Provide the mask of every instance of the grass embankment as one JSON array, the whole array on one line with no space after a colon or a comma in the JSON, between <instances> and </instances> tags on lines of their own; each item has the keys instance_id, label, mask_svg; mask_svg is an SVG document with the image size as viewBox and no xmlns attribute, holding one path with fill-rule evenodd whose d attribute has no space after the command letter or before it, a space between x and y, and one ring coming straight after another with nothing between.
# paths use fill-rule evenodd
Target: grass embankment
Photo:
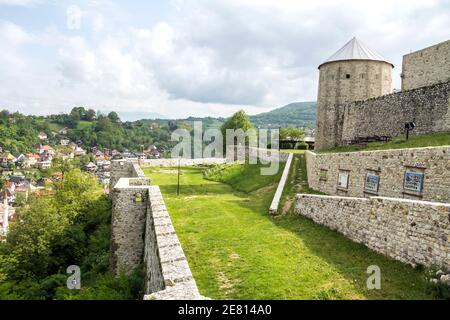
<instances>
[{"instance_id":1,"label":"grass embankment","mask_svg":"<svg viewBox=\"0 0 450 320\"><path fill-rule=\"evenodd\" d=\"M204 175L205 179L213 181L220 182L230 185L235 190L248 193L259 189L265 186L280 180L284 167L285 163L281 163L276 175L262 175L261 172L262 165L238 164L229 164L217 166L214 166L204 171Z\"/></svg>"},{"instance_id":2,"label":"grass embankment","mask_svg":"<svg viewBox=\"0 0 450 320\"><path fill-rule=\"evenodd\" d=\"M310 188L307 180L306 159L304 151L301 153L294 153L293 159L286 184L285 185L280 203L279 212L283 214L289 213L293 213L295 198L296 194L300 193L307 194L325 194Z\"/></svg>"},{"instance_id":3,"label":"grass embankment","mask_svg":"<svg viewBox=\"0 0 450 320\"><path fill-rule=\"evenodd\" d=\"M269 217L268 211L276 186L277 177L263 181L255 167L244 167L238 175L253 186L242 187L234 174L224 172L219 175L221 182L205 180L202 168L182 168L181 183L181 196L176 196L177 182L176 170L165 168L148 168L144 171L152 178L152 184L160 186L176 230L201 293L214 299L422 299L431 298L424 290L423 273L399 262L391 260L347 239L338 233L316 224L308 219L290 214L274 218ZM379 265L382 273L382 290L366 290L367 268L371 265ZM255 188L254 181L258 181L258 188L248 193L235 190L233 186L242 189L251 190ZM297 179L302 183L303 176ZM289 179L296 179L291 174Z\"/></svg>"},{"instance_id":4,"label":"grass embankment","mask_svg":"<svg viewBox=\"0 0 450 320\"><path fill-rule=\"evenodd\" d=\"M408 141L404 137L396 138L389 142L385 143L375 142L377 143L368 143L366 147L361 147L356 145L346 146L324 149L320 150L319 153L327 153L348 152L365 151L380 150L395 149L410 148L429 147L446 146L450 145L450 132L445 133L439 133L427 135L411 136Z\"/></svg>"}]
</instances>

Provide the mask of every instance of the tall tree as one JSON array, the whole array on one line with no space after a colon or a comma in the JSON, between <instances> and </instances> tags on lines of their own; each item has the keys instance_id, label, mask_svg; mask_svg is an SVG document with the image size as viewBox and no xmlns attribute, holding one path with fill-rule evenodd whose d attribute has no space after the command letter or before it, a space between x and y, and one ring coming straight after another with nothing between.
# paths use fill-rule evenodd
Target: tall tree
<instances>
[{"instance_id":1,"label":"tall tree","mask_svg":"<svg viewBox=\"0 0 450 320\"><path fill-rule=\"evenodd\" d=\"M115 112L111 112L108 114L108 118L114 123L117 123L121 120L120 119L117 113Z\"/></svg>"},{"instance_id":2,"label":"tall tree","mask_svg":"<svg viewBox=\"0 0 450 320\"><path fill-rule=\"evenodd\" d=\"M243 110L237 112L222 125L221 128L222 133L225 137L227 128L228 129L235 129L233 130L241 129L245 132L246 131L253 128L253 126L248 117Z\"/></svg>"}]
</instances>

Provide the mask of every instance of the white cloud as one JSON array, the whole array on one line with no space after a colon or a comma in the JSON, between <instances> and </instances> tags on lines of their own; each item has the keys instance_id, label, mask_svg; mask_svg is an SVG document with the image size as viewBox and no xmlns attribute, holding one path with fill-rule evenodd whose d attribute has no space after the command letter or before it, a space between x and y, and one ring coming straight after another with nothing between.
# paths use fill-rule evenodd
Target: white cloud
<instances>
[{"instance_id":1,"label":"white cloud","mask_svg":"<svg viewBox=\"0 0 450 320\"><path fill-rule=\"evenodd\" d=\"M17 6L31 6L43 2L40 0L0 0L0 5Z\"/></svg>"},{"instance_id":2,"label":"white cloud","mask_svg":"<svg viewBox=\"0 0 450 320\"><path fill-rule=\"evenodd\" d=\"M228 115L242 107L253 113L295 101L316 99L318 71L316 67L355 35L396 64L396 86L398 88L402 54L448 39L450 27L450 9L447 1L396 1L380 0L374 5L364 1L349 0L337 3L330 0L317 1L219 0L215 1L199 0L172 1L173 7L172 17L153 26L120 24L120 10L113 10L112 2L90 1L86 7L80 6L83 11L81 32L67 31L65 25L49 28L45 33L31 34L19 26L6 21L0 22L0 104L19 108L24 111L38 113L63 111L75 105L84 105L105 110L114 110L126 112L155 112L175 117L191 115ZM34 48L49 51L48 59L36 58Z\"/></svg>"}]
</instances>

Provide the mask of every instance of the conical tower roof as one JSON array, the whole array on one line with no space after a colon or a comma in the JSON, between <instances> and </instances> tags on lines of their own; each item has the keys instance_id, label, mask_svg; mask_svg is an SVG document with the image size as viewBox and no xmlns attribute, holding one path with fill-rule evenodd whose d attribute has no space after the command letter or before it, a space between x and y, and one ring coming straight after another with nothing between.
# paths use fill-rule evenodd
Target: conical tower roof
<instances>
[{"instance_id":1,"label":"conical tower roof","mask_svg":"<svg viewBox=\"0 0 450 320\"><path fill-rule=\"evenodd\" d=\"M323 65L330 62L352 60L367 60L380 61L385 62L391 64L393 68L394 65L377 52L371 49L366 45L360 41L355 37L348 42L340 49L334 54L319 66L319 69Z\"/></svg>"}]
</instances>

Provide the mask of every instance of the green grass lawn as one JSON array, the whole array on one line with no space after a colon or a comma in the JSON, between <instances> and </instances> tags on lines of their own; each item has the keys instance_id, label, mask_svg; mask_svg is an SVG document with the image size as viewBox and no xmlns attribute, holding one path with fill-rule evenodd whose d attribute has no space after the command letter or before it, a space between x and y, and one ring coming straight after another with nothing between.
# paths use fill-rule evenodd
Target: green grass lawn
<instances>
[{"instance_id":1,"label":"green grass lawn","mask_svg":"<svg viewBox=\"0 0 450 320\"><path fill-rule=\"evenodd\" d=\"M306 152L306 150L289 149L281 149L280 152L292 153L297 154L302 154Z\"/></svg>"},{"instance_id":2,"label":"green grass lawn","mask_svg":"<svg viewBox=\"0 0 450 320\"><path fill-rule=\"evenodd\" d=\"M53 131L57 132L63 128L63 125L53 122L50 122L49 125L50 129Z\"/></svg>"},{"instance_id":3,"label":"green grass lawn","mask_svg":"<svg viewBox=\"0 0 450 320\"><path fill-rule=\"evenodd\" d=\"M77 125L77 129L84 129L88 127L91 127L95 125L95 122L91 121L79 121Z\"/></svg>"},{"instance_id":4,"label":"green grass lawn","mask_svg":"<svg viewBox=\"0 0 450 320\"><path fill-rule=\"evenodd\" d=\"M365 147L359 147L355 145L338 147L325 149L320 150L319 153L344 152L366 151L379 150L409 148L429 147L446 146L450 146L450 131L445 133L439 133L427 135L414 136L410 136L409 141L404 137L396 138L389 142L385 143L370 143Z\"/></svg>"},{"instance_id":5,"label":"green grass lawn","mask_svg":"<svg viewBox=\"0 0 450 320\"><path fill-rule=\"evenodd\" d=\"M427 299L432 297L426 294L422 272L373 252L362 245L354 243L338 233L316 224L305 218L288 214L273 218L269 217L268 209L277 184L272 181L262 180L248 173L255 169L249 168L240 173L253 185L252 179L258 180L258 189L248 193L235 190L232 185L205 179L201 168L182 168L180 197L176 195L177 183L176 170L168 168L146 168L145 172L151 178L152 184L160 186L172 220L201 293L205 296L215 299ZM367 269L371 265L379 265L382 273L382 290L366 290Z\"/></svg>"},{"instance_id":6,"label":"green grass lawn","mask_svg":"<svg viewBox=\"0 0 450 320\"><path fill-rule=\"evenodd\" d=\"M235 190L248 193L259 189L274 182L280 180L284 167L285 163L281 163L278 172L275 176L265 175L260 174L261 165L253 165L247 164L243 165L239 164L229 164L214 166L206 170L205 171L204 177L209 180L220 182L230 185Z\"/></svg>"}]
</instances>

